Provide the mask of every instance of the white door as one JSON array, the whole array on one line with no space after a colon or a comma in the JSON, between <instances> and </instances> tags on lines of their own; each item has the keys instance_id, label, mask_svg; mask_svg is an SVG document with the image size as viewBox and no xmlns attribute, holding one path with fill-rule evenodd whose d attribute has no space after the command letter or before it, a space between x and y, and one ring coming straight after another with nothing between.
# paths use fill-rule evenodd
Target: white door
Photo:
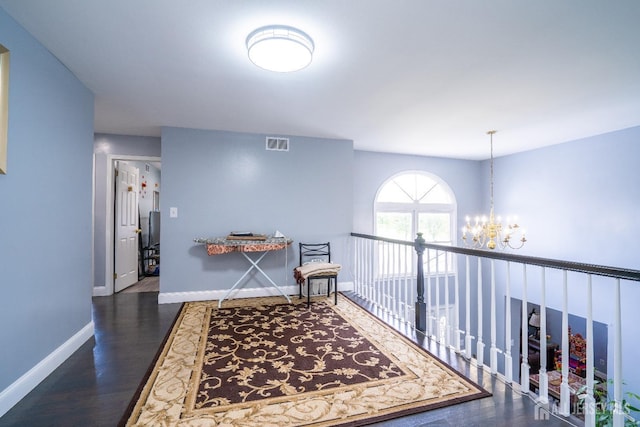
<instances>
[{"instance_id":1,"label":"white door","mask_svg":"<svg viewBox=\"0 0 640 427\"><path fill-rule=\"evenodd\" d=\"M140 231L138 227L138 193L139 169L118 161L116 173L115 224L115 270L114 291L118 292L138 281L138 235Z\"/></svg>"}]
</instances>

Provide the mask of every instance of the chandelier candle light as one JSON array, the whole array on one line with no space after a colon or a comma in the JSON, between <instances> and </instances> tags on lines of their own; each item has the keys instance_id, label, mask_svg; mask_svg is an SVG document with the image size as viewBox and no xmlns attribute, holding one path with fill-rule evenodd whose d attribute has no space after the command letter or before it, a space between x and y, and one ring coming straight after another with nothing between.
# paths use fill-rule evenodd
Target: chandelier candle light
<instances>
[{"instance_id":1,"label":"chandelier candle light","mask_svg":"<svg viewBox=\"0 0 640 427\"><path fill-rule=\"evenodd\" d=\"M489 216L476 216L472 225L470 216L466 216L466 224L462 230L463 234L462 238L466 246L468 246L479 249L485 247L492 250L499 246L502 249L508 248L517 249L522 247L526 241L525 232L515 221L512 223L509 217L506 221L506 225L503 226L501 216L494 216L494 170L493 147L493 136L497 131L491 130L486 133L490 136L491 155L490 160L490 211Z\"/></svg>"}]
</instances>

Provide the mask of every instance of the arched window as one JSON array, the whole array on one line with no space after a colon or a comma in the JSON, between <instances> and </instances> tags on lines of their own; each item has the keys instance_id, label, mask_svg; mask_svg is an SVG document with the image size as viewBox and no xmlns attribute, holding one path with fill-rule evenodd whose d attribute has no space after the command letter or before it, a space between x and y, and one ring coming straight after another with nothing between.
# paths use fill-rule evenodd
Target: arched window
<instances>
[{"instance_id":1,"label":"arched window","mask_svg":"<svg viewBox=\"0 0 640 427\"><path fill-rule=\"evenodd\" d=\"M435 175L419 171L407 171L394 176L389 179L380 187L376 196L374 209L375 221L375 235L399 240L412 241L416 238L418 232L422 233L426 242L444 245L452 245L456 240L456 204L455 197L449 186L441 179ZM451 254L440 251L430 251L424 255L424 264L426 271L444 273L454 273L453 258ZM399 274L398 268L386 266L384 262L378 266L378 274L382 275Z\"/></svg>"},{"instance_id":2,"label":"arched window","mask_svg":"<svg viewBox=\"0 0 640 427\"><path fill-rule=\"evenodd\" d=\"M456 240L456 204L455 197L449 186L441 179L435 175L419 171L407 171L392 177L383 184L378 191L375 201L375 234L379 236L402 240L415 240L417 232L422 232L426 242L450 245Z\"/></svg>"}]
</instances>

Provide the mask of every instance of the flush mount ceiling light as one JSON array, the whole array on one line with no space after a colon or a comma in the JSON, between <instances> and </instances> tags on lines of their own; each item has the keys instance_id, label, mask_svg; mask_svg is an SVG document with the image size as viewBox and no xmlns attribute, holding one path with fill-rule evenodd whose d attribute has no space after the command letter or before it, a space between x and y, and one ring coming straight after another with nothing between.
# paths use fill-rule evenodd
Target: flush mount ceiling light
<instances>
[{"instance_id":1,"label":"flush mount ceiling light","mask_svg":"<svg viewBox=\"0 0 640 427\"><path fill-rule=\"evenodd\" d=\"M304 32L293 27L279 26L267 26L256 29L247 36L246 43L249 58L252 62L259 67L268 70L278 72L290 72L297 71L306 67L311 63L314 46L312 39Z\"/></svg>"}]
</instances>

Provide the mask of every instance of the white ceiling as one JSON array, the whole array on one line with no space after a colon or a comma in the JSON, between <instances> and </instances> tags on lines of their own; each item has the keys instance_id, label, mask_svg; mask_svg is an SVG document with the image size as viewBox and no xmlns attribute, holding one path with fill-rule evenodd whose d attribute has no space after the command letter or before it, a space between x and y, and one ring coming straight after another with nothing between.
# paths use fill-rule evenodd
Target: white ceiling
<instances>
[{"instance_id":1,"label":"white ceiling","mask_svg":"<svg viewBox=\"0 0 640 427\"><path fill-rule=\"evenodd\" d=\"M68 67L95 95L95 132L156 136L164 126L351 139L356 149L486 160L490 146L486 130L498 129L494 142L497 156L640 125L640 0L631 0L213 0L0 0L0 5ZM248 60L244 43L247 35L255 28L269 24L291 25L308 33L316 44L313 63L308 68L290 75L260 70Z\"/></svg>"}]
</instances>

